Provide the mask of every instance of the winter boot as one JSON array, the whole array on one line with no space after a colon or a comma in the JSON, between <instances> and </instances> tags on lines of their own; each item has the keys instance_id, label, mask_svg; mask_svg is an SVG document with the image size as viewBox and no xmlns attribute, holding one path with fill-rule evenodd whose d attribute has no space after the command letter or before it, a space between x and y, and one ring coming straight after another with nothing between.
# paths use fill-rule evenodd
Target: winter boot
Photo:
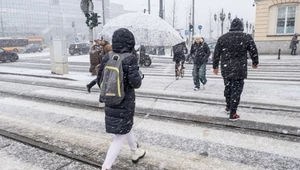
<instances>
[{"instance_id":1,"label":"winter boot","mask_svg":"<svg viewBox=\"0 0 300 170\"><path fill-rule=\"evenodd\" d=\"M88 93L92 92L91 91L91 87L89 83L88 85L86 85Z\"/></svg>"},{"instance_id":2,"label":"winter boot","mask_svg":"<svg viewBox=\"0 0 300 170\"><path fill-rule=\"evenodd\" d=\"M132 162L134 163L138 163L140 159L144 158L145 154L146 156L146 151L143 150L139 148L134 151L132 151Z\"/></svg>"}]
</instances>

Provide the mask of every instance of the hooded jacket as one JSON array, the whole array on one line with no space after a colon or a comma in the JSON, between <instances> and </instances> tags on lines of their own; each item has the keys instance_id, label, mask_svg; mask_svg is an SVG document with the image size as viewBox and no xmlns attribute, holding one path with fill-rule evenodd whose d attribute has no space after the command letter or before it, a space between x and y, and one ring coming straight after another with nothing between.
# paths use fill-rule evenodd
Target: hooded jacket
<instances>
[{"instance_id":1,"label":"hooded jacket","mask_svg":"<svg viewBox=\"0 0 300 170\"><path fill-rule=\"evenodd\" d=\"M254 41L251 35L243 32L244 28L243 22L239 18L235 18L232 22L230 31L219 38L215 48L213 60L213 69L219 68L219 63L221 60L221 69L222 75L224 79L231 79L236 80L243 79L247 78L247 64L248 66L247 57L248 51L252 60L252 65L258 65L259 63L258 54L256 46Z\"/></svg>"},{"instance_id":2,"label":"hooded jacket","mask_svg":"<svg viewBox=\"0 0 300 170\"><path fill-rule=\"evenodd\" d=\"M138 58L134 53L135 39L133 34L129 30L121 28L114 32L112 40L112 49L114 53L122 54L123 53L131 53L133 54L122 61L122 65L124 74L124 85L125 97L123 101L118 105L111 106L106 104L105 107L105 118L106 132L114 134L126 134L130 132L132 128L133 124L133 120L135 108L135 89L141 87L142 79L139 73L138 62L137 64ZM100 66L97 78L99 83L102 78L102 76L105 65L109 59L109 54L106 54L103 59L103 61Z\"/></svg>"},{"instance_id":3,"label":"hooded jacket","mask_svg":"<svg viewBox=\"0 0 300 170\"><path fill-rule=\"evenodd\" d=\"M199 44L198 45L195 41L191 48L191 54L194 59L194 64L200 65L205 64L208 62L208 59L210 55L210 49L206 42L205 42L203 38L200 38L204 41Z\"/></svg>"}]
</instances>

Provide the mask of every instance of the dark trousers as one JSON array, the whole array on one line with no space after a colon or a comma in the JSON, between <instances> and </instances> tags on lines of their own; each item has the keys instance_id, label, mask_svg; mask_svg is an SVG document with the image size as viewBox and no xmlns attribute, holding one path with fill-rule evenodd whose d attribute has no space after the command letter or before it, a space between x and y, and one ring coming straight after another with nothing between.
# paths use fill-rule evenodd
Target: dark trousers
<instances>
[{"instance_id":1,"label":"dark trousers","mask_svg":"<svg viewBox=\"0 0 300 170\"><path fill-rule=\"evenodd\" d=\"M87 86L90 88L91 88L97 84L97 79L94 79L94 80L90 82Z\"/></svg>"},{"instance_id":2,"label":"dark trousers","mask_svg":"<svg viewBox=\"0 0 300 170\"><path fill-rule=\"evenodd\" d=\"M297 49L292 49L291 51L291 55L298 55L296 53Z\"/></svg>"},{"instance_id":3,"label":"dark trousers","mask_svg":"<svg viewBox=\"0 0 300 170\"><path fill-rule=\"evenodd\" d=\"M232 80L224 79L225 90L224 91L224 95L226 99L226 104L230 111L230 115L232 116L235 114L236 114L237 109L240 102L240 98L243 91L244 85L244 79L234 80Z\"/></svg>"}]
</instances>

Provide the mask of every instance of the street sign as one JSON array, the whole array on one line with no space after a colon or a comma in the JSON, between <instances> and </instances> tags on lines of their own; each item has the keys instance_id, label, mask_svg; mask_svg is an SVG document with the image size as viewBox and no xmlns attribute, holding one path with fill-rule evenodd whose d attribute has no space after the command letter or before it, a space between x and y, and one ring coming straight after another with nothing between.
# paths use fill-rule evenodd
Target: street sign
<instances>
[{"instance_id":1,"label":"street sign","mask_svg":"<svg viewBox=\"0 0 300 170\"><path fill-rule=\"evenodd\" d=\"M86 14L94 10L94 5L92 1L93 0L81 0L80 7L81 5L81 9L84 14Z\"/></svg>"},{"instance_id":2,"label":"street sign","mask_svg":"<svg viewBox=\"0 0 300 170\"><path fill-rule=\"evenodd\" d=\"M189 30L185 30L185 35L188 36L189 34Z\"/></svg>"},{"instance_id":3,"label":"street sign","mask_svg":"<svg viewBox=\"0 0 300 170\"><path fill-rule=\"evenodd\" d=\"M202 30L203 26L202 28L202 25L199 25L198 28L200 30Z\"/></svg>"}]
</instances>

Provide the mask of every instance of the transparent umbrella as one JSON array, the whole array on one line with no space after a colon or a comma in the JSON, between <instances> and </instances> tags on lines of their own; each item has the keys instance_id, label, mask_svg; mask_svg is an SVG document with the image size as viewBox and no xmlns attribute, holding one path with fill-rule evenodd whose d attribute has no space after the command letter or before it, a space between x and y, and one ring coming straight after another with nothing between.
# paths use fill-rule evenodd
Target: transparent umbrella
<instances>
[{"instance_id":1,"label":"transparent umbrella","mask_svg":"<svg viewBox=\"0 0 300 170\"><path fill-rule=\"evenodd\" d=\"M178 31L175 30L172 26L162 19L157 16L141 13L130 13L119 16L113 19L103 27L102 33L105 39L111 40L114 32L115 31L120 28L126 28L130 30L134 35L136 40L136 44L148 46L173 46L184 41L180 35Z\"/></svg>"}]
</instances>

